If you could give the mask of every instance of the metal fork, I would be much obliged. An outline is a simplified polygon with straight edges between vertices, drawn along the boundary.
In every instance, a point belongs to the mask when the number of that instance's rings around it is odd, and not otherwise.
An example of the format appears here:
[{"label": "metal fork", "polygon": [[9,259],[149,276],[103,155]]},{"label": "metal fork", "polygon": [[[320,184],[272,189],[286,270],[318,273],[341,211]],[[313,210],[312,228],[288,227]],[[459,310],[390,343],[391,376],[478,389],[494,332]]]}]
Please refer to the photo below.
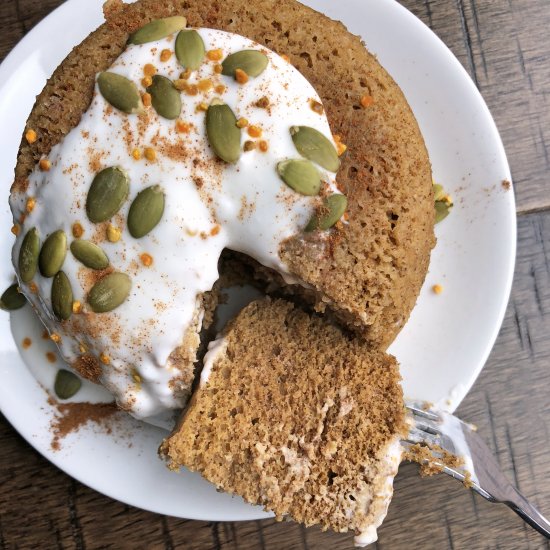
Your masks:
[{"label": "metal fork", "polygon": [[[550,539],[550,523],[507,479],[502,472],[494,456],[473,427],[448,413],[433,410],[416,403],[407,403],[411,425],[408,437],[402,442],[406,450],[417,444],[429,447],[433,460],[427,458],[426,463],[431,464],[463,483],[491,502],[499,502],[507,505],[531,526],[546,537]],[[442,450],[463,459],[464,463],[458,467],[447,466],[442,459]]]}]

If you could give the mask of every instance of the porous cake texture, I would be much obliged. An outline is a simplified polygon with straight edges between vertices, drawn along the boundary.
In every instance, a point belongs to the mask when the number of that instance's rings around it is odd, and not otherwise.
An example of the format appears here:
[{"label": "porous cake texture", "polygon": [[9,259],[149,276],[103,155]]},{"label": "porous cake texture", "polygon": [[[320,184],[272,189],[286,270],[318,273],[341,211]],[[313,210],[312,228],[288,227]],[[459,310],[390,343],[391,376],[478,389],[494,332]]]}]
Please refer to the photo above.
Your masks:
[{"label": "porous cake texture", "polygon": [[223,338],[215,342],[207,356],[201,383],[178,427],[163,443],[161,452],[174,470],[184,466],[201,474],[218,487],[274,512],[278,518],[288,516],[307,525],[317,524],[338,531],[354,530],[360,533],[382,522],[391,496],[391,485],[399,460],[399,438],[406,433],[404,408],[398,365],[392,356],[370,348],[363,342],[282,300],[262,299],[247,306],[230,325]]}]

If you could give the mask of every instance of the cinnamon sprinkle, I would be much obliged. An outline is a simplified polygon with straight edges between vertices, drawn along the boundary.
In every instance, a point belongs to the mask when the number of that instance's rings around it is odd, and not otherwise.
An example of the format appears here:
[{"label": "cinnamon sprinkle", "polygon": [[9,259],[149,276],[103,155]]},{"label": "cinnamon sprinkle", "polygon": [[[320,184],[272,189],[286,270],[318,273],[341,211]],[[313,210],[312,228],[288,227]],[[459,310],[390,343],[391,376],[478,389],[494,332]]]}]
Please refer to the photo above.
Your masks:
[{"label": "cinnamon sprinkle", "polygon": [[119,410],[115,403],[91,403],[87,402],[75,403],[60,403],[50,397],[47,402],[57,409],[57,413],[51,421],[50,426],[52,435],[51,448],[56,451],[61,448],[60,440],[64,438],[69,434],[74,432],[78,432],[81,427],[89,423],[93,423],[106,430],[107,433],[111,433],[112,429],[108,421]]}]

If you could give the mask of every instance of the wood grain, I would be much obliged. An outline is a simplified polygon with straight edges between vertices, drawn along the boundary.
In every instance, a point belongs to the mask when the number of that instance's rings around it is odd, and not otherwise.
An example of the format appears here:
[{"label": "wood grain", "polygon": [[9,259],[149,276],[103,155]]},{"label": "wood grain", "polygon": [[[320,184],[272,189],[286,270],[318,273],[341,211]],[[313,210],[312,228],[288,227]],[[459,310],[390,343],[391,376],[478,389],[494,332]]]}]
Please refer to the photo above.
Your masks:
[{"label": "wood grain", "polygon": [[[512,296],[497,343],[482,374],[458,411],[461,417],[478,425],[505,472],[529,498],[550,515],[550,250],[550,194],[547,183],[550,160],[550,44],[546,30],[550,25],[550,4],[544,0],[402,0],[403,4],[430,26],[452,50],[473,77],[497,121],[512,167],[518,204],[518,257]],[[64,475],[25,443],[0,415],[0,549],[33,548],[93,549],[97,548],[246,550],[253,549],[350,549],[352,537],[270,520],[238,523],[213,523],[184,520],[143,512],[105,497]],[[550,549],[550,544],[503,506],[488,503],[449,478],[419,479],[414,465],[403,465],[396,481],[395,496],[375,549]],[[29,29],[61,2],[57,0],[1,0],[0,5],[0,60]]]}]

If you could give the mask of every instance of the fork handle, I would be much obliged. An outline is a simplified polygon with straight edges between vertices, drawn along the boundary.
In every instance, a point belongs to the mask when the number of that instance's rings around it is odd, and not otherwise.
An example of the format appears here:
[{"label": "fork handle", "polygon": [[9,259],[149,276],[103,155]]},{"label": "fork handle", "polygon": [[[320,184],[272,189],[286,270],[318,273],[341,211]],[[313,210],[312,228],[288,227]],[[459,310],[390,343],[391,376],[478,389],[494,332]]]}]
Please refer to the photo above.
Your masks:
[{"label": "fork handle", "polygon": [[514,495],[507,501],[505,503],[533,528],[550,540],[550,522],[514,487]]}]

